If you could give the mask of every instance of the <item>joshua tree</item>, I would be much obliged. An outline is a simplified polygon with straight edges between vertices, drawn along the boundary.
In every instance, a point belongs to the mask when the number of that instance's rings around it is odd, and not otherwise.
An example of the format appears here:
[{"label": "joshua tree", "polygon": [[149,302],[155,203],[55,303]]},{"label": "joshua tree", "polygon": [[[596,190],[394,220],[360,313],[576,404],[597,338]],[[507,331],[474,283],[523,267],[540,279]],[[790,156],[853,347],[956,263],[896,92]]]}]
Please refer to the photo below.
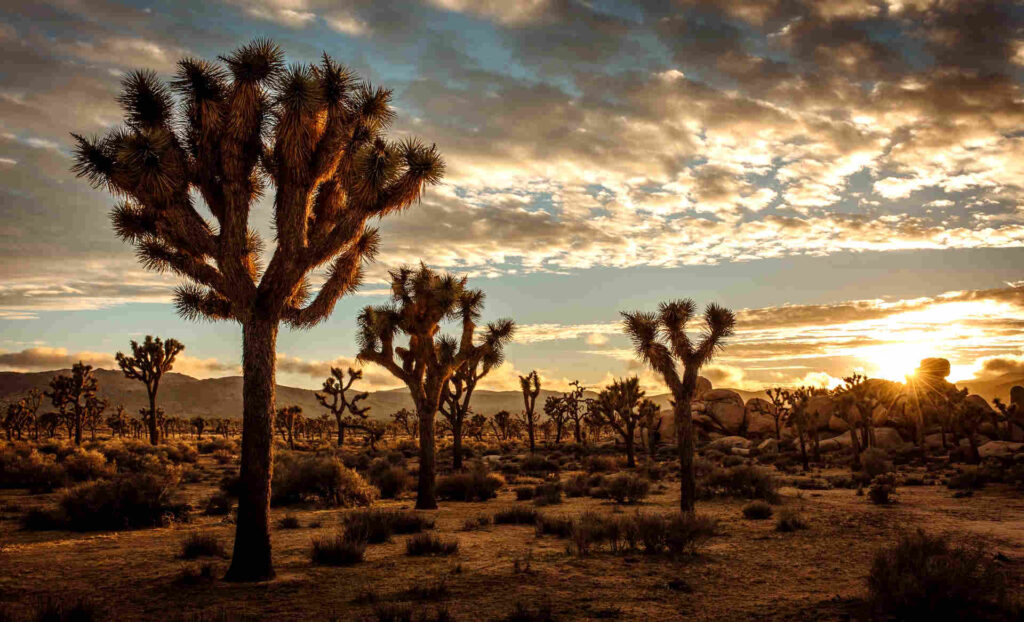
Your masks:
[{"label": "joshua tree", "polygon": [[776,441],[780,441],[782,424],[786,419],[788,414],[787,406],[787,402],[784,389],[780,387],[768,388],[765,392],[768,396],[773,408],[769,410],[768,414],[773,418],[775,430],[775,437]]},{"label": "joshua tree", "polygon": [[123,438],[128,429],[129,423],[124,404],[118,404],[114,413],[108,416],[106,422],[108,426],[119,438]]},{"label": "joshua tree", "polygon": [[[330,411],[335,418],[337,425],[337,447],[343,447],[346,427],[359,427],[367,418],[370,407],[359,407],[358,402],[368,398],[370,393],[364,392],[354,394],[350,399],[346,397],[346,393],[355,381],[362,378],[363,372],[352,368],[347,368],[348,380],[346,381],[344,373],[340,368],[332,367],[330,371],[331,375],[323,383],[322,393],[318,391],[315,396],[319,403]],[[350,413],[352,417],[346,417],[346,411]]]},{"label": "joshua tree", "polygon": [[[688,322],[695,315],[696,307],[692,300],[684,299],[661,304],[657,313],[641,312],[623,313],[625,331],[630,337],[639,358],[662,376],[673,397],[673,406],[680,463],[681,511],[693,513],[696,491],[696,483],[693,465],[694,445],[691,405],[701,367],[711,360],[726,338],[734,332],[735,318],[731,311],[715,304],[709,304],[704,311],[703,333],[698,343],[692,342],[686,331]],[[677,359],[682,366],[682,379],[677,368]]]},{"label": "joshua tree", "polygon": [[394,424],[396,428],[401,430],[415,440],[418,436],[418,422],[414,413],[404,408],[403,408],[391,415]]},{"label": "joshua tree", "polygon": [[[435,149],[412,140],[388,141],[384,135],[394,115],[388,90],[358,83],[355,75],[324,54],[320,64],[284,66],[282,51],[270,41],[257,40],[222,58],[223,65],[190,58],[181,60],[177,77],[168,87],[146,70],[128,74],[120,101],[125,110],[125,126],[96,141],[77,136],[75,172],[127,199],[112,212],[117,235],[134,244],[146,267],[172,271],[188,280],[175,294],[179,313],[189,319],[235,320],[242,326],[243,424],[238,520],[229,580],[262,580],[273,576],[269,516],[277,334],[282,321],[299,328],[312,327],[330,315],[338,298],[358,286],[362,260],[372,257],[379,236],[366,222],[402,209],[419,199],[424,186],[440,181],[444,163]],[[263,243],[248,223],[250,210],[269,185],[273,185],[273,224],[277,245],[268,263],[261,261]],[[327,266],[327,274],[315,297],[310,298],[309,272]],[[217,222],[213,226],[193,204],[199,196]]]},{"label": "joshua tree", "polygon": [[474,438],[479,442],[483,442],[483,435],[486,430],[487,419],[483,414],[475,413],[466,420],[465,424],[464,433],[468,436]]},{"label": "joshua tree", "polygon": [[96,403],[90,404],[90,399],[95,399],[98,388],[98,383],[93,373],[92,365],[87,365],[80,361],[73,365],[71,376],[61,375],[55,376],[50,383],[51,390],[45,394],[59,411],[60,417],[67,424],[69,437],[73,436],[76,445],[80,445],[82,441],[82,432],[93,409],[97,407]]},{"label": "joshua tree", "polygon": [[582,444],[584,441],[583,424],[587,413],[585,408],[586,400],[584,400],[584,389],[581,385],[579,380],[570,383],[571,388],[569,392],[563,394],[563,399],[566,417],[573,422],[574,428],[574,439],[577,444]]},{"label": "joshua tree", "polygon": [[102,414],[106,409],[108,405],[108,401],[94,395],[89,397],[86,401],[84,425],[90,430],[91,441],[96,439],[96,430],[102,422]]},{"label": "joshua tree", "polygon": [[290,449],[294,449],[294,435],[297,424],[302,412],[302,407],[295,405],[279,408],[276,412],[275,421],[276,425],[282,436],[282,440],[285,440],[288,444]]},{"label": "joshua tree", "polygon": [[623,380],[615,380],[611,386],[600,392],[591,411],[594,417],[614,430],[623,438],[627,455],[627,467],[632,468],[636,467],[635,456],[635,431],[643,415],[638,408],[645,393],[639,386],[639,380],[636,376]]},{"label": "joshua tree", "polygon": [[515,419],[508,410],[501,410],[491,415],[490,424],[497,440],[502,441],[509,441],[514,435],[514,429],[516,425]]},{"label": "joshua tree", "polygon": [[191,428],[196,432],[197,440],[201,440],[202,434],[205,429],[207,425],[206,421],[203,417],[199,416],[195,416],[190,420],[190,424]]},{"label": "joshua tree", "polygon": [[567,404],[563,397],[555,396],[548,396],[545,401],[544,407],[544,411],[555,428],[555,443],[560,444],[563,432],[567,419]]},{"label": "joshua tree", "polygon": [[[171,369],[178,354],[184,350],[184,346],[175,339],[167,339],[166,341],[147,335],[142,345],[131,339],[132,356],[127,356],[121,352],[116,353],[116,360],[126,378],[137,380],[145,384],[151,413],[156,411],[156,398],[162,376]],[[154,445],[159,444],[159,430],[156,417],[149,416],[150,443]]]},{"label": "joshua tree", "polygon": [[[452,448],[453,469],[462,469],[462,443],[464,435],[464,425],[470,409],[470,401],[477,383],[504,360],[504,346],[514,336],[515,326],[512,320],[505,319],[488,325],[479,348],[451,377],[445,385],[439,408],[440,412],[450,425],[453,439]],[[479,307],[482,303],[482,292],[479,299],[467,296],[462,303]]]},{"label": "joshua tree", "polygon": [[1010,402],[1008,405],[998,398],[993,399],[993,404],[1000,414],[1001,418],[1005,424],[1005,431],[1001,432],[1002,440],[1013,440],[1014,436],[1014,427],[1018,427],[1024,433],[1024,387],[1015,386],[1011,388],[1010,397]]},{"label": "joshua tree", "polygon": [[[392,289],[392,304],[365,308],[359,316],[360,360],[379,364],[405,383],[410,390],[419,421],[420,459],[416,509],[436,509],[435,474],[434,424],[444,387],[453,374],[469,361],[479,356],[486,344],[474,345],[474,335],[483,299],[482,293],[467,288],[467,279],[435,272],[422,263],[419,268],[404,267],[391,271]],[[438,332],[443,319],[461,319],[461,336],[458,340]],[[487,333],[498,332],[502,324],[511,332],[513,325],[509,320],[487,326]],[[408,336],[408,347],[395,347],[394,340],[400,334]]]},{"label": "joshua tree", "polygon": [[[787,406],[787,423],[793,426],[796,431],[801,452],[802,464],[804,472],[809,471],[809,461],[807,453],[805,440],[809,434],[807,429],[811,423],[811,418],[807,410],[808,403],[813,392],[807,387],[801,387],[791,390],[784,390],[784,396]],[[851,430],[851,436],[856,433]]]},{"label": "joshua tree", "polygon": [[540,385],[539,376],[535,370],[530,372],[527,376],[519,376],[520,383],[524,401],[524,413],[523,417],[528,436],[530,450],[531,454],[535,449],[535,427],[537,419],[535,412],[536,401],[540,391]]}]

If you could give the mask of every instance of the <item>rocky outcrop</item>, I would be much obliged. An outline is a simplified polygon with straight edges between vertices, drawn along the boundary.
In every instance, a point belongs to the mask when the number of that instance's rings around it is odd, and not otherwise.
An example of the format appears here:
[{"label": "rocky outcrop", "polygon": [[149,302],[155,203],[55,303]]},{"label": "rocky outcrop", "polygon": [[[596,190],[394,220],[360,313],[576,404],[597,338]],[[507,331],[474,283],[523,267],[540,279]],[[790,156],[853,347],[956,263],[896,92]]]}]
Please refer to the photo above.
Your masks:
[{"label": "rocky outcrop", "polygon": [[693,411],[695,422],[709,430],[722,432],[728,434],[738,434],[746,431],[747,424],[746,409],[742,397],[736,392],[726,389],[713,389],[704,393],[699,401],[695,401],[693,405]]},{"label": "rocky outcrop", "polygon": [[978,447],[978,453],[981,459],[992,458],[1008,459],[1016,457],[1018,455],[1024,456],[1024,443],[1007,441],[990,441]]},{"label": "rocky outcrop", "polygon": [[[874,428],[875,443],[874,446],[883,449],[897,449],[903,446],[905,443],[898,431],[894,428],[882,427]],[[834,451],[839,449],[852,447],[851,431],[848,431],[833,438],[820,441],[820,449],[823,451]]]}]

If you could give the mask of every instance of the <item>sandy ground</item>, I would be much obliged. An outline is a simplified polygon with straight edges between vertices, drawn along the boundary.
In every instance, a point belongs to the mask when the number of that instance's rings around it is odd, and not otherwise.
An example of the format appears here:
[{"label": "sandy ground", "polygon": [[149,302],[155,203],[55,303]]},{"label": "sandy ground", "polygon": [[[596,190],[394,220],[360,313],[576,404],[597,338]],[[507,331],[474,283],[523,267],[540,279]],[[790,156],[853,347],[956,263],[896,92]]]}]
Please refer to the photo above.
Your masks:
[{"label": "sandy ground", "polygon": [[[436,513],[436,533],[459,539],[459,553],[447,558],[409,558],[404,553],[405,536],[368,548],[364,564],[341,568],[312,566],[307,556],[312,536],[334,530],[345,510],[275,509],[275,518],[294,513],[304,528],[274,531],[273,544],[278,578],[265,584],[241,585],[220,582],[184,586],[177,580],[184,568],[204,563],[177,559],[181,539],[191,530],[211,531],[229,550],[234,526],[218,518],[198,516],[191,523],[165,528],[113,533],[26,532],[18,530],[19,511],[52,501],[53,495],[26,496],[15,491],[0,491],[0,536],[0,600],[20,606],[51,596],[83,595],[98,603],[113,619],[230,619],[250,615],[258,619],[291,620],[358,619],[372,611],[364,596],[369,590],[384,598],[414,585],[425,586],[444,578],[451,593],[446,601],[456,620],[492,620],[507,614],[518,600],[529,604],[550,603],[559,619],[690,620],[839,620],[855,618],[873,552],[905,529],[964,532],[981,537],[1009,559],[1015,590],[1024,590],[1024,498],[1000,486],[990,486],[968,498],[956,499],[944,486],[901,487],[899,503],[885,507],[874,506],[851,490],[805,491],[783,488],[783,505],[799,509],[810,523],[807,531],[776,533],[773,520],[754,521],[741,518],[742,500],[716,500],[699,503],[698,511],[720,519],[720,532],[699,556],[679,561],[639,554],[615,555],[602,551],[584,559],[567,554],[565,540],[535,535],[533,527],[494,525],[479,531],[462,531],[464,520],[519,503],[509,489],[487,503],[444,503]],[[638,507],[623,507],[591,498],[573,499],[541,510],[551,514],[575,514],[587,508],[604,512],[670,511],[679,500],[674,482],[665,482],[665,490]],[[185,487],[193,503],[210,494],[225,467],[215,466],[205,455],[201,460],[208,474],[203,482]],[[412,508],[412,499],[380,502],[380,506]],[[226,558],[214,561],[218,578],[227,567]],[[323,522],[320,528],[307,527],[314,521]]]}]

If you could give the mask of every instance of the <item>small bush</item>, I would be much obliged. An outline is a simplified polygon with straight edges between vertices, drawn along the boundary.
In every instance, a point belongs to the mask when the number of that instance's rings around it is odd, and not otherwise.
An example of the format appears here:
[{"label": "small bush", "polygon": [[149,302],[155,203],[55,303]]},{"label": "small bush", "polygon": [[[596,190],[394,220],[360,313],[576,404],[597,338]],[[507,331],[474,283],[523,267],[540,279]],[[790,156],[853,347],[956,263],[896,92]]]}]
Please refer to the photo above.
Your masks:
[{"label": "small bush", "polygon": [[535,509],[527,507],[515,506],[496,513],[493,518],[494,524],[534,524],[537,520],[539,513]]},{"label": "small bush", "polygon": [[[40,601],[24,619],[39,622],[90,622],[105,619],[103,613],[94,603],[83,598],[47,598]],[[22,618],[17,618],[0,608],[0,620],[16,620]]]},{"label": "small bush", "polygon": [[297,529],[301,528],[301,523],[297,516],[291,514],[287,514],[279,520],[277,524],[278,528],[286,530]]},{"label": "small bush", "polygon": [[446,556],[451,555],[457,552],[459,544],[456,539],[445,540],[435,535],[427,533],[421,533],[411,536],[406,543],[406,553],[410,556]]},{"label": "small bush", "polygon": [[204,510],[205,514],[211,516],[223,516],[230,513],[233,505],[232,498],[226,494],[222,493],[215,493],[209,497],[205,503]]},{"label": "small bush", "polygon": [[506,483],[500,476],[488,473],[484,467],[478,466],[465,473],[459,473],[439,478],[436,488],[436,494],[440,499],[454,501],[486,501],[495,497],[498,490]]},{"label": "small bush", "polygon": [[492,524],[492,520],[490,516],[482,515],[474,518],[468,518],[464,520],[462,529],[465,531],[474,531],[486,528]]},{"label": "small bush", "polygon": [[411,488],[412,480],[409,474],[403,467],[394,465],[390,460],[378,459],[372,463],[368,472],[370,482],[379,489],[381,498],[393,499]]},{"label": "small bush", "polygon": [[504,617],[500,618],[498,622],[554,622],[555,618],[550,604],[544,603],[540,604],[535,607],[531,607],[517,600],[512,611]]},{"label": "small bush", "polygon": [[364,618],[364,622],[452,622],[453,618],[446,606],[441,606],[432,611],[426,610],[415,611],[412,606],[406,604],[392,603],[378,603],[374,608],[371,616]]},{"label": "small bush", "polygon": [[542,484],[535,487],[533,499],[535,505],[540,506],[546,506],[558,504],[562,502],[562,490],[560,485],[556,482]]},{"label": "small bush", "polygon": [[871,503],[878,505],[886,505],[894,502],[898,481],[897,474],[889,472],[878,475],[872,481],[868,493],[868,497]]},{"label": "small bush", "polygon": [[776,531],[783,532],[793,532],[799,530],[807,529],[808,525],[804,518],[797,512],[789,508],[785,508],[780,512],[776,521]]},{"label": "small bush", "polygon": [[357,472],[344,466],[336,457],[326,456],[310,456],[296,457],[288,453],[284,453],[275,461],[272,489],[271,503],[276,506],[307,502],[311,502],[330,507],[349,507],[370,505],[376,496],[376,489],[367,483]]},{"label": "small bush", "polygon": [[636,475],[624,473],[616,476],[605,481],[602,487],[606,496],[614,500],[618,503],[635,504],[642,502],[648,494],[651,482]]},{"label": "small bush", "polygon": [[[110,480],[103,480],[81,485],[65,492],[59,501],[59,508],[50,514],[50,528],[65,528],[75,531],[88,531],[133,529],[163,525],[169,521],[187,519],[187,506],[173,500],[172,493],[177,483],[176,478],[151,474],[122,474]],[[36,516],[31,519],[37,521],[41,517]],[[25,528],[33,528],[27,523]]]},{"label": "small bush", "polygon": [[62,464],[69,479],[74,482],[84,482],[112,476],[115,469],[107,463],[107,459],[102,453],[92,450],[78,450],[65,458]]},{"label": "small bush", "polygon": [[412,511],[394,510],[370,508],[351,512],[346,515],[343,520],[347,532],[351,531],[354,537],[359,537],[373,544],[389,541],[393,534],[403,534],[418,533],[433,527],[433,521],[427,517]]},{"label": "small bush", "polygon": [[975,490],[983,488],[987,482],[985,474],[979,469],[975,467],[967,467],[962,471],[950,477],[947,483],[947,488],[955,490]]},{"label": "small bush", "polygon": [[583,474],[579,474],[568,479],[563,485],[563,490],[566,496],[571,498],[582,497],[587,495],[590,489],[588,482],[588,476]]},{"label": "small bush", "polygon": [[213,583],[215,581],[214,570],[214,565],[210,563],[205,563],[195,567],[186,565],[181,570],[175,580],[176,584],[185,586],[206,585]]},{"label": "small bush", "polygon": [[0,448],[0,488],[25,488],[34,493],[49,492],[66,484],[68,477],[63,467],[57,463],[54,455],[43,453],[25,444],[16,444]]},{"label": "small bush", "polygon": [[608,473],[618,471],[619,467],[614,457],[598,455],[589,457],[586,461],[586,470],[590,473]]},{"label": "small bush", "polygon": [[179,556],[183,559],[195,559],[201,557],[223,557],[227,554],[219,540],[213,534],[197,532],[191,532],[181,542],[181,550]]},{"label": "small bush", "polygon": [[536,474],[549,474],[559,472],[560,468],[557,463],[538,455],[529,455],[522,460],[519,464],[520,470],[525,473]]},{"label": "small bush", "polygon": [[525,501],[532,500],[534,496],[535,487],[531,486],[519,486],[514,489],[516,496],[517,501]]},{"label": "small bush", "polygon": [[363,561],[367,543],[366,540],[355,538],[347,529],[344,533],[339,533],[329,536],[320,536],[312,538],[310,550],[310,558],[313,564],[317,565],[340,566],[352,565]]},{"label": "small bush", "polygon": [[875,554],[868,579],[869,599],[877,612],[900,619],[993,619],[1000,613],[1011,619],[1013,604],[1007,601],[1007,580],[991,553],[975,542],[955,542],[947,535],[928,535],[923,530],[902,534],[895,545],[881,549]]},{"label": "small bush", "polygon": [[678,514],[672,516],[667,522],[665,537],[665,546],[669,553],[675,555],[695,555],[699,550],[715,533],[717,526],[715,519],[706,516],[689,514]]},{"label": "small bush", "polygon": [[727,469],[714,469],[698,481],[698,494],[699,498],[732,497],[751,499],[758,499],[773,503],[778,502],[777,481],[769,474],[755,466],[738,466]]},{"label": "small bush", "polygon": [[565,538],[571,535],[573,523],[573,518],[562,516],[557,516],[539,515],[536,521],[536,535],[553,535],[561,538]]},{"label": "small bush", "polygon": [[755,520],[764,520],[770,518],[773,514],[773,509],[769,503],[758,500],[746,504],[742,509],[743,516],[748,519]]}]

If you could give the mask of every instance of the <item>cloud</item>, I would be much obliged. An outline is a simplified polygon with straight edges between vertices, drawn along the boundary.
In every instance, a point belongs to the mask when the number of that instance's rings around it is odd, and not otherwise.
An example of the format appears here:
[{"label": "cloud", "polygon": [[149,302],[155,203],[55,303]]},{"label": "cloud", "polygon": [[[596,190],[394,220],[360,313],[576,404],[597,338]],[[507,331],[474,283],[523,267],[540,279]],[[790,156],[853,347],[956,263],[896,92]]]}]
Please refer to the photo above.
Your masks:
[{"label": "cloud", "polygon": [[65,348],[57,347],[34,347],[15,352],[0,352],[0,368],[12,371],[44,371],[66,369],[80,361],[95,367],[108,368],[116,368],[113,355],[105,353],[84,351],[72,353]]},{"label": "cloud", "polygon": [[330,376],[332,366],[345,370],[351,368],[364,370],[363,378],[357,385],[359,391],[373,390],[392,389],[402,385],[401,381],[379,366],[372,364],[364,365],[353,358],[343,357],[325,361],[312,360],[278,353],[277,358],[277,370],[279,374],[292,377],[303,386],[313,386]]}]

